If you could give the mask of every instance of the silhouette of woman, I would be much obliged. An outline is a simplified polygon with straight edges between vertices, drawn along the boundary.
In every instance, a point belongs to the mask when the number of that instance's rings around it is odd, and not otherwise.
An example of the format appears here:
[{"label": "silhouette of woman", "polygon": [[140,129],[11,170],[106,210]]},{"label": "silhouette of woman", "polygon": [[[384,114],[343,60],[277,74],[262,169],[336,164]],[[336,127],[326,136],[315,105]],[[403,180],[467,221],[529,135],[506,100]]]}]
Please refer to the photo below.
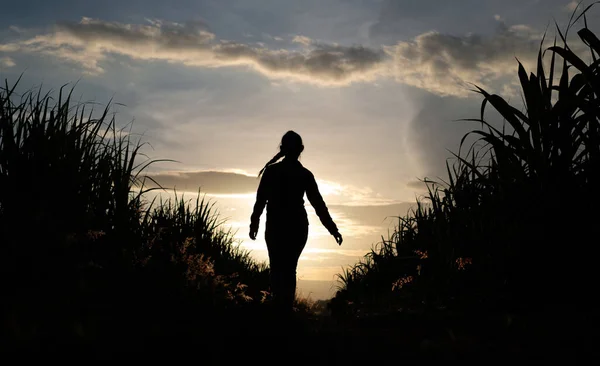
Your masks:
[{"label": "silhouette of woman", "polygon": [[[304,193],[323,224],[340,246],[343,239],[331,217],[320,193],[313,174],[300,163],[298,159],[304,148],[300,135],[293,131],[289,131],[282,137],[279,153],[272,158],[259,173],[262,177],[257,191],[256,200],[251,218],[249,237],[255,241],[258,232],[260,216],[267,205],[265,236],[269,257],[271,276],[271,290],[275,307],[283,313],[290,313],[293,307],[296,288],[296,271],[299,258],[306,244],[308,236],[308,219],[304,204]],[[284,158],[281,162],[277,163],[280,158]]]}]

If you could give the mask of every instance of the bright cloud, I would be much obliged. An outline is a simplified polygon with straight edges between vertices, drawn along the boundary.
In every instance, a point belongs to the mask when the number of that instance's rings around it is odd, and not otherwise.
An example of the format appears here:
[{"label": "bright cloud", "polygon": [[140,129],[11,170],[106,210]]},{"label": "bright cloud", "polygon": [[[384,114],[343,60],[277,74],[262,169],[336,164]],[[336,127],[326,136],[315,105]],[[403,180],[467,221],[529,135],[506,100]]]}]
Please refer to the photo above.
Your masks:
[{"label": "bright cloud", "polygon": [[[231,169],[226,171],[169,171],[150,174],[151,180],[146,181],[146,187],[156,187],[155,181],[166,189],[175,189],[180,192],[190,192],[195,193],[199,190],[211,197],[220,198],[237,198],[254,199],[259,181],[256,175],[251,175],[242,170]],[[320,193],[325,197],[330,204],[357,205],[386,205],[396,202],[385,198],[368,187],[361,188],[350,185],[343,185],[336,182],[321,180],[317,180]]]},{"label": "bright cloud", "polygon": [[16,64],[14,60],[12,58],[8,57],[0,57],[0,66],[10,68],[8,67],[12,67],[16,66]]},{"label": "bright cloud", "polygon": [[579,5],[580,1],[572,0],[565,6],[565,10],[569,12],[572,12],[576,10]]},{"label": "bright cloud", "polygon": [[368,187],[364,187],[362,188],[350,185],[345,185],[335,182],[320,180],[316,180],[321,194],[326,197],[331,204],[342,204],[350,206],[355,205],[387,205],[395,202],[385,198]]},{"label": "bright cloud", "polygon": [[300,35],[296,35],[292,40],[292,42],[297,43],[299,43],[305,46],[310,46],[313,41],[309,38],[305,36]]}]

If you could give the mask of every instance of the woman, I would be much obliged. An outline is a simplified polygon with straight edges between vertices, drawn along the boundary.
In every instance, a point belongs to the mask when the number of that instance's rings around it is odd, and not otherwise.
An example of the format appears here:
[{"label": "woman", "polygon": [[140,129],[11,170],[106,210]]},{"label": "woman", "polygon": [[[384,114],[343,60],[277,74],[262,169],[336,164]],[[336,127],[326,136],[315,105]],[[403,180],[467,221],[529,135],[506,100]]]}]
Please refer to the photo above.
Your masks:
[{"label": "woman", "polygon": [[[313,174],[301,164],[298,160],[304,148],[301,137],[293,131],[288,131],[282,138],[279,153],[274,156],[258,174],[262,176],[257,192],[256,201],[251,218],[250,231],[249,235],[252,240],[256,239],[259,226],[259,220],[265,206],[267,206],[265,237],[269,256],[271,275],[271,288],[274,304],[281,312],[288,313],[292,310],[296,288],[296,271],[298,260],[307,241],[308,233],[308,219],[304,204],[304,193],[321,221],[340,246],[343,239],[331,217],[320,193]],[[284,158],[281,162],[277,163],[280,158]]]}]

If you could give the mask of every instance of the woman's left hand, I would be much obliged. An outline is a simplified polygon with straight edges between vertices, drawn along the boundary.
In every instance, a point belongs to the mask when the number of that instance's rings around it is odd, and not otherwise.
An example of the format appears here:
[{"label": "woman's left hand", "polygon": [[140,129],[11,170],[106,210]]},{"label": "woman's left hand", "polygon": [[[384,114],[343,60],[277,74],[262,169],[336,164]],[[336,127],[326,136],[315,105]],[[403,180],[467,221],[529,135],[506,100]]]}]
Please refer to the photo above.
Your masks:
[{"label": "woman's left hand", "polygon": [[341,246],[341,245],[343,241],[342,235],[338,232],[337,231],[334,235],[333,233],[334,238],[335,238],[337,243]]}]

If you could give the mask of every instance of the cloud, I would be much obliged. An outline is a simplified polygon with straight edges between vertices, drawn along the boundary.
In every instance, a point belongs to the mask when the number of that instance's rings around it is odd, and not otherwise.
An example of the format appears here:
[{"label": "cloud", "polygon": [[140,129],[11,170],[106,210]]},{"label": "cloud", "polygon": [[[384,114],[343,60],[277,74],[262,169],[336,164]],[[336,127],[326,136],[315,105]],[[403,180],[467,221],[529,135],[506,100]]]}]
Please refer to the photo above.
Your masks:
[{"label": "cloud", "polygon": [[411,188],[417,191],[427,191],[427,185],[425,182],[418,180],[414,180],[407,182],[406,185],[409,188]]},{"label": "cloud", "polygon": [[489,89],[493,83],[500,81],[504,77],[515,75],[516,67],[515,56],[529,65],[536,58],[541,38],[535,31],[525,25],[507,26],[501,22],[497,32],[487,37],[475,34],[460,36],[445,34],[433,31],[424,33],[407,42],[401,42],[391,47],[386,47],[386,51],[393,57],[395,67],[394,74],[397,80],[432,92],[436,94],[462,96],[470,95],[472,87],[467,83],[474,83]]},{"label": "cloud", "polygon": [[52,32],[19,42],[0,45],[0,51],[11,52],[17,51],[39,53],[53,56],[80,64],[87,73],[98,74],[105,72],[100,62],[109,60],[112,55],[126,56],[136,60],[156,60],[202,67],[248,66],[270,78],[289,78],[322,85],[343,85],[355,81],[373,79],[384,59],[384,52],[359,46],[319,45],[302,52],[282,49],[270,49],[260,46],[215,39],[215,35],[201,22],[174,23],[153,20],[146,24],[127,24],[84,18],[78,23],[63,22],[56,25]]},{"label": "cloud", "polygon": [[9,25],[9,30],[10,30],[18,34],[26,33],[25,32],[25,31],[19,27],[15,26],[16,25],[11,25],[10,27]]},{"label": "cloud", "polygon": [[[409,122],[406,131],[407,148],[414,153],[412,157],[421,168],[419,179],[426,178],[437,181],[439,177],[447,179],[446,159],[452,157],[451,151],[457,153],[459,149],[459,144],[462,137],[473,128],[479,126],[468,122],[460,122],[456,120],[467,118],[478,118],[480,114],[480,101],[465,98],[461,99],[430,94],[421,96],[415,103],[421,105],[420,109]],[[414,189],[420,188],[416,181],[408,184]],[[453,159],[447,162],[452,167]],[[489,110],[485,115],[489,118]],[[418,194],[423,193],[419,190]]]},{"label": "cloud", "polygon": [[[213,171],[199,171],[195,172],[167,172],[148,175],[165,188],[171,189],[174,188],[178,191],[198,192],[199,187],[201,192],[211,194],[244,194],[256,192],[259,180],[255,177],[245,175],[236,173]],[[157,187],[152,181],[147,180],[146,184],[150,187]]]},{"label": "cloud", "polygon": [[[212,195],[242,195],[255,194],[260,180],[256,176],[248,175],[243,171],[172,171],[147,174],[164,188],[196,193],[200,187],[200,192]],[[379,207],[389,207],[397,202],[385,198],[368,188],[360,188],[328,181],[318,180],[317,182],[320,192],[332,207],[360,207],[368,206]],[[154,182],[147,180],[146,187],[158,187]],[[357,208],[350,208],[349,210],[355,211]]]},{"label": "cloud", "polygon": [[297,43],[299,43],[305,46],[310,46],[313,42],[311,39],[305,36],[300,35],[296,35],[292,40],[292,42]]},{"label": "cloud", "polygon": [[573,0],[568,3],[568,4],[564,6],[565,11],[569,12],[573,12],[574,11],[578,8],[580,1]]},{"label": "cloud", "polygon": [[404,217],[410,210],[415,208],[416,203],[404,202],[403,203],[399,203],[384,205],[379,205],[375,206],[371,205],[354,206],[340,205],[328,205],[331,211],[339,213],[347,220],[351,220],[353,223],[378,229],[379,231],[383,228],[389,227],[390,224],[397,223],[397,216]]},{"label": "cloud", "polygon": [[160,61],[198,67],[246,66],[272,79],[281,78],[327,86],[342,86],[358,81],[373,81],[379,77],[385,77],[441,95],[469,96],[468,82],[487,87],[495,83],[503,83],[502,77],[514,76],[516,68],[515,55],[526,61],[534,58],[538,50],[540,34],[526,25],[507,26],[500,20],[497,32],[490,36],[473,34],[453,35],[431,31],[423,33],[410,40],[379,48],[319,43],[299,34],[292,41],[306,46],[301,50],[274,49],[258,44],[249,44],[219,40],[203,22],[174,23],[148,19],[148,24],[128,24],[84,18],[78,23],[58,23],[51,32],[20,41],[0,45],[0,52],[24,52],[48,55],[79,64],[89,74],[102,74],[106,63],[116,56],[125,56],[135,60]]},{"label": "cloud", "polygon": [[16,64],[14,60],[12,58],[8,57],[0,57],[0,66],[6,67],[8,68],[16,66]]},{"label": "cloud", "polygon": [[323,196],[327,196],[327,199],[331,204],[349,206],[360,206],[364,205],[377,206],[386,205],[396,203],[396,201],[383,197],[383,196],[369,187],[359,187],[351,185],[345,185],[335,182],[323,180],[317,180],[318,187],[320,192]]}]

